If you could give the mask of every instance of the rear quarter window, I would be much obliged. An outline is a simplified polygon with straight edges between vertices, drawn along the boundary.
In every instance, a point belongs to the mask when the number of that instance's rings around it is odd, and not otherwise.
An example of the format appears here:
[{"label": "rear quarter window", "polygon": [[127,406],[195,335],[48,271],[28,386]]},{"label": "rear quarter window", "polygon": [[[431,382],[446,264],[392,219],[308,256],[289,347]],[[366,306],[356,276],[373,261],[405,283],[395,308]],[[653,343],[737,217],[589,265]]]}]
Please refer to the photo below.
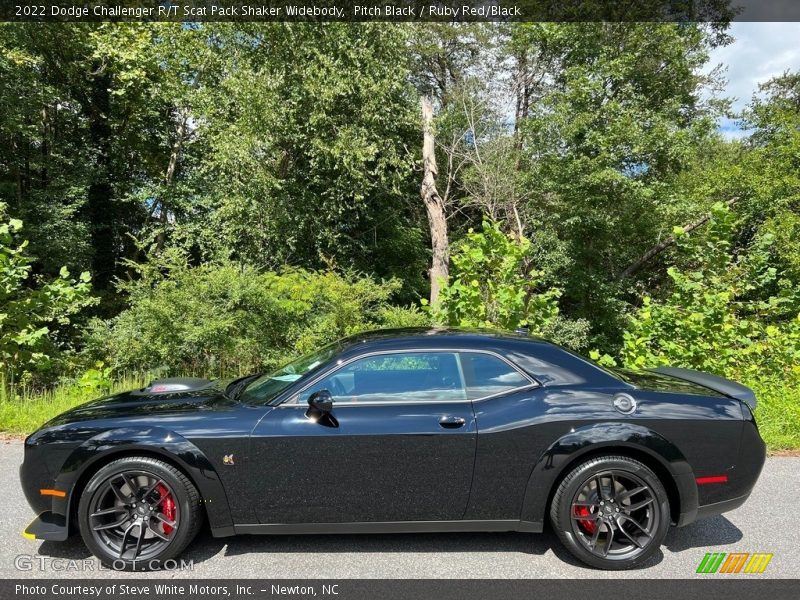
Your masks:
[{"label": "rear quarter window", "polygon": [[507,392],[512,390],[530,385],[531,381],[505,361],[491,354],[465,352],[460,354],[461,362],[468,400],[474,400]]}]

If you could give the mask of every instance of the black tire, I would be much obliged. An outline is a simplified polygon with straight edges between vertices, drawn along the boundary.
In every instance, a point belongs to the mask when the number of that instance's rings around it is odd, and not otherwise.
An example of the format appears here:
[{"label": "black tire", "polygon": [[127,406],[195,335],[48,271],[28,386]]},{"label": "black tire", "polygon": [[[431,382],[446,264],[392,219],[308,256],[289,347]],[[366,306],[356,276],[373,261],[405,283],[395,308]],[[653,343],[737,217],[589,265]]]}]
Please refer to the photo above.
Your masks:
[{"label": "black tire", "polygon": [[124,457],[105,465],[94,474],[81,494],[78,510],[79,529],[84,542],[91,552],[106,566],[119,570],[155,570],[163,567],[165,562],[178,556],[196,536],[202,524],[204,515],[199,494],[193,483],[180,471],[168,463],[149,457]]},{"label": "black tire", "polygon": [[561,481],[554,495],[550,508],[551,522],[561,542],[572,555],[591,567],[608,570],[622,570],[634,568],[651,558],[660,548],[670,525],[670,510],[668,497],[664,486],[654,472],[641,462],[624,456],[601,456],[586,461],[569,472]]}]

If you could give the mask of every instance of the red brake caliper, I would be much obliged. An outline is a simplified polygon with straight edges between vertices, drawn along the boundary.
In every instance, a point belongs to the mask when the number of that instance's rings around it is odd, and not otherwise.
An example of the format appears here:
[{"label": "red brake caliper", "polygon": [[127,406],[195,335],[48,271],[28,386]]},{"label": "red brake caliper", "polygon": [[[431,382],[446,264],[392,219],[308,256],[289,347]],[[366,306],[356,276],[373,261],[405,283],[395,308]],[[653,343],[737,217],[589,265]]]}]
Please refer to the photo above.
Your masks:
[{"label": "red brake caliper", "polygon": [[574,506],[574,511],[576,516],[581,517],[587,517],[587,520],[579,520],[580,525],[588,534],[593,534],[597,526],[595,521],[588,507],[584,506]]},{"label": "red brake caliper", "polygon": [[[174,499],[167,489],[163,484],[159,484],[156,489],[160,498],[163,498],[160,504],[160,508],[163,515],[170,520],[174,522],[176,515],[176,507]],[[167,536],[174,528],[166,523],[162,523],[164,532]]]}]

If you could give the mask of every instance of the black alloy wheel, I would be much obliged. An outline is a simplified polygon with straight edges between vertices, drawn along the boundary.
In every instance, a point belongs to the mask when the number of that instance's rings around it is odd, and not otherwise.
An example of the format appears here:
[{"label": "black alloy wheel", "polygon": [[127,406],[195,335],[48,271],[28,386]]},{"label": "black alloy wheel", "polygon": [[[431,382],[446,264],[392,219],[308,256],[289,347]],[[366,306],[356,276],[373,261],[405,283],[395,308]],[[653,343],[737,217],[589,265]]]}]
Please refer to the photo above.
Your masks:
[{"label": "black alloy wheel", "polygon": [[196,488],[182,473],[170,465],[148,457],[133,457],[117,460],[102,468],[91,479],[82,495],[78,511],[81,534],[88,548],[106,564],[116,569],[159,569],[164,562],[180,553],[196,534],[202,519],[199,498]]},{"label": "black alloy wheel", "polygon": [[551,504],[551,519],[562,542],[573,555],[591,566],[606,569],[627,569],[643,562],[658,550],[668,529],[670,516],[667,494],[658,477],[645,465],[628,457],[610,456],[593,459],[577,467],[562,480]]}]

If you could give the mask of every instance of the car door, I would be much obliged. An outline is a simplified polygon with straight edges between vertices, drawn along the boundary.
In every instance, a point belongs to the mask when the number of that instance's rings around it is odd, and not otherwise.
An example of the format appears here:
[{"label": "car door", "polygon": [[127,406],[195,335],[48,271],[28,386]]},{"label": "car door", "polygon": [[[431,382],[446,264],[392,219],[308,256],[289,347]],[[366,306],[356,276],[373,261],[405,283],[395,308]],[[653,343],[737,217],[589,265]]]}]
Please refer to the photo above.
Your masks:
[{"label": "car door", "polygon": [[[324,374],[266,415],[251,434],[252,484],[256,490],[256,513],[261,523],[328,523],[459,520],[463,517],[469,497],[476,446],[476,427],[472,405],[467,397],[458,354],[451,351],[417,351],[375,353],[353,359]],[[332,411],[322,416],[308,409],[308,396],[325,388],[334,396]]]}]

